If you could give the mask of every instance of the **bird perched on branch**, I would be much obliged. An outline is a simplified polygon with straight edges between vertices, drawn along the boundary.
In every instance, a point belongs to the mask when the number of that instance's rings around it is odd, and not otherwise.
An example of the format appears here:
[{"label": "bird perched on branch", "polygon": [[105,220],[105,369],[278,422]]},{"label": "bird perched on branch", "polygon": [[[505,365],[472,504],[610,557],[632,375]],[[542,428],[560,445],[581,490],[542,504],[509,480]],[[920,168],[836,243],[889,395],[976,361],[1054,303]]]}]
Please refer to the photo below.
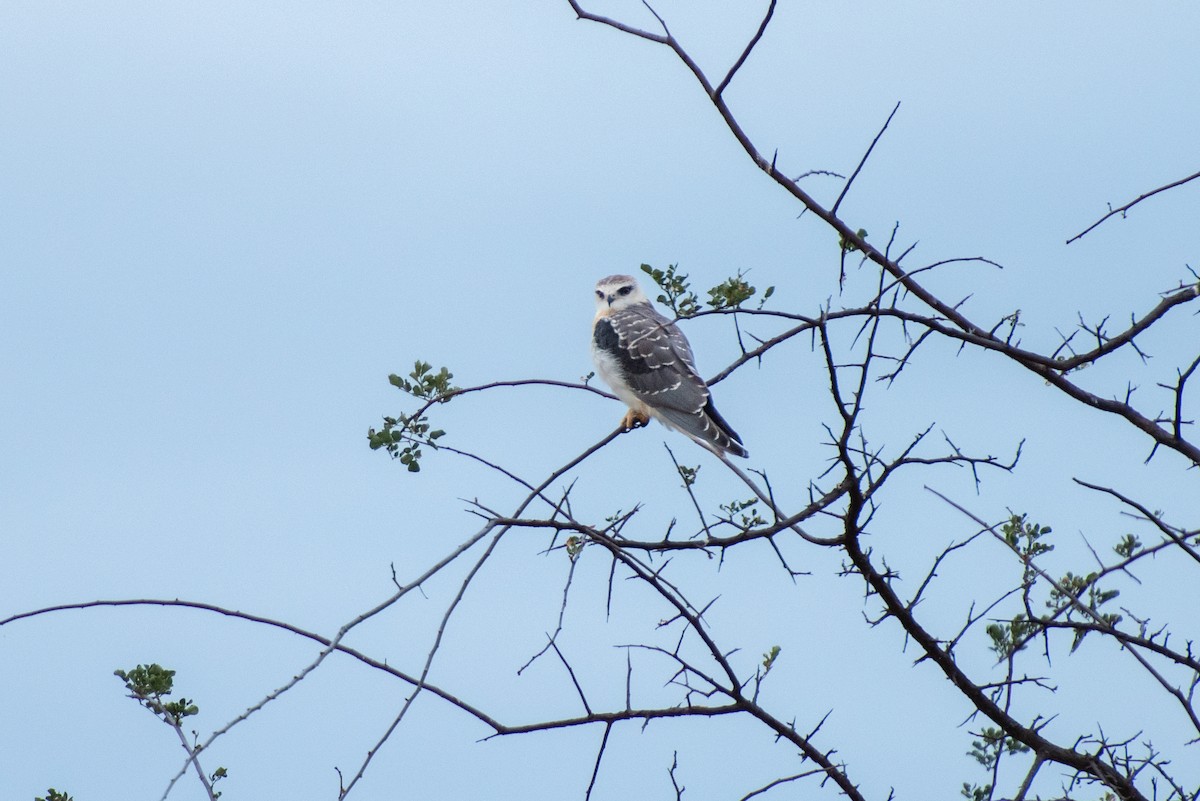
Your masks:
[{"label": "bird perched on branch", "polygon": [[652,416],[668,428],[679,431],[718,454],[730,453],[742,457],[749,456],[739,437],[713,406],[710,389],[696,371],[693,353],[685,336],[672,321],[655,310],[631,275],[615,275],[600,279],[595,288],[597,311],[593,326],[592,355],[598,374],[630,408],[622,422],[625,430],[646,425]]}]

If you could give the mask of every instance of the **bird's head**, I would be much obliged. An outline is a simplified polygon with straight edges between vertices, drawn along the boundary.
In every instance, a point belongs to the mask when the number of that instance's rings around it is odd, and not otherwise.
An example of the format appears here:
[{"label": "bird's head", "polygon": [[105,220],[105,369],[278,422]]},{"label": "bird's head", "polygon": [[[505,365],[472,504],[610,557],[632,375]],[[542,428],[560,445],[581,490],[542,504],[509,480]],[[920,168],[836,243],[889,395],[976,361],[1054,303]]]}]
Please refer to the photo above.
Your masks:
[{"label": "bird's head", "polygon": [[598,311],[605,315],[639,303],[649,303],[634,277],[627,275],[614,275],[601,279],[597,284],[594,292]]}]

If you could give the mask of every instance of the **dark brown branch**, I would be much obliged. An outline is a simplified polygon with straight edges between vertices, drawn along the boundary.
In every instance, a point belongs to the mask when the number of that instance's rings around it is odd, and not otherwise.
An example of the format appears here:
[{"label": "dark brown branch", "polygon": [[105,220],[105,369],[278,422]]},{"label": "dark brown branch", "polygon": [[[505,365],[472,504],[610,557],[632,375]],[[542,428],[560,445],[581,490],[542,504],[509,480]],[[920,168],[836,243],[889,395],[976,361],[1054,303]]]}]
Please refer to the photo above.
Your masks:
[{"label": "dark brown branch", "polygon": [[1186,541],[1186,537],[1165,524],[1162,520],[1143,505],[1113,489],[1075,478],[1074,482],[1089,489],[1110,495],[1138,512],[1144,520],[1155,526],[1159,531],[1194,560],[1200,563],[1200,553],[1190,544]]},{"label": "dark brown branch", "polygon": [[[1157,654],[1175,663],[1188,668],[1196,672],[1200,672],[1200,660],[1170,649],[1150,638],[1127,633],[1106,624],[1073,620],[1057,620],[1040,617],[1031,617],[1030,622],[1047,629],[1054,628],[1071,630],[1077,632],[1096,632],[1109,636],[1126,647],[1137,647]],[[1195,724],[1200,730],[1200,720]]]},{"label": "dark brown branch", "polygon": [[483,739],[490,739],[494,737],[546,731],[600,723],[607,724],[624,721],[646,721],[685,717],[713,717],[743,712],[741,705],[731,703],[717,706],[683,706],[658,709],[629,709],[617,711],[598,712],[588,715],[551,721],[510,726],[502,726],[493,734]]},{"label": "dark brown branch", "polygon": [[[711,658],[717,663],[728,682],[727,686],[720,685],[714,678],[705,675],[692,666],[683,663],[682,668],[701,677],[713,687],[713,691],[730,697],[736,708],[748,713],[765,724],[779,737],[792,743],[809,759],[821,766],[826,775],[853,801],[866,801],[846,774],[806,738],[795,731],[794,727],[776,718],[743,693],[743,683],[739,681],[725,653],[720,650],[701,620],[703,611],[696,612],[676,589],[667,583],[658,572],[654,572],[624,551],[620,542],[601,534],[594,539],[605,547],[612,555],[652,588],[676,610],[677,617],[687,623],[687,627],[702,641]],[[673,657],[683,662],[677,654]]]},{"label": "dark brown branch", "polygon": [[954,659],[916,619],[892,588],[884,574],[879,572],[855,539],[851,537],[846,546],[848,555],[855,566],[884,604],[889,614],[895,618],[909,635],[977,710],[1001,727],[1008,736],[1029,747],[1040,757],[1074,769],[1096,778],[1110,788],[1124,801],[1147,801],[1134,785],[1111,766],[1097,757],[1058,745],[1048,740],[1035,728],[1022,724],[999,706],[959,668]]},{"label": "dark brown branch", "polygon": [[901,103],[897,102],[882,127],[877,133],[836,199],[830,210],[832,214],[837,214],[839,208],[856,178],[860,172],[900,107]]},{"label": "dark brown branch", "polygon": [[[285,622],[208,603],[174,599],[121,599],[117,600],[100,600],[50,606],[13,615],[0,621],[0,627],[22,620],[63,611],[108,607],[147,606],[179,607],[220,614],[224,616],[273,627],[307,639],[324,647],[332,646],[332,650],[352,657],[366,665],[415,686],[419,683],[417,678],[351,647]],[[432,684],[426,683],[424,689],[476,718],[489,727],[498,731],[505,727],[482,711],[452,694]]]},{"label": "dark brown branch", "polygon": [[1200,177],[1200,171],[1189,176],[1145,193],[1123,206],[1113,209],[1091,225],[1066,241],[1068,245],[1086,235],[1112,217],[1119,214],[1124,217],[1127,211],[1139,203],[1162,192],[1178,187]]},{"label": "dark brown branch", "polygon": [[777,0],[770,0],[768,8],[756,32],[744,49],[742,53],[725,77],[716,88],[713,93],[713,97],[720,97],[734,76],[747,59],[763,35],[773,15]]},{"label": "dark brown branch", "polygon": [[589,801],[597,780],[601,763],[604,755],[613,724],[614,722],[610,721],[605,724],[604,731],[597,753],[591,777],[585,793],[585,801]]}]

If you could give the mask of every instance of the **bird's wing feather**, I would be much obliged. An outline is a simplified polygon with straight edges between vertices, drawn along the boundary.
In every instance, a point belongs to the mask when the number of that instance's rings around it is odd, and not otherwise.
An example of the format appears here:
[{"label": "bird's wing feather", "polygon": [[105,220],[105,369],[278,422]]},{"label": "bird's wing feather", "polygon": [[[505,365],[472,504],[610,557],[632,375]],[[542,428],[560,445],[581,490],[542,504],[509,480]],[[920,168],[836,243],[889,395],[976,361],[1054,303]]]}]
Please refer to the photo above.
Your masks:
[{"label": "bird's wing feather", "polygon": [[691,348],[683,334],[674,323],[648,306],[638,305],[621,311],[609,318],[624,356],[622,363],[626,381],[637,396],[655,407],[666,407],[693,414],[703,409],[709,397],[709,390],[696,373]]},{"label": "bird's wing feather", "polygon": [[710,399],[704,408],[695,413],[688,413],[667,407],[660,408],[658,412],[670,426],[690,435],[697,441],[716,446],[717,451],[730,452],[743,457],[748,456],[748,452],[742,444],[739,436],[728,425],[716,410]]}]

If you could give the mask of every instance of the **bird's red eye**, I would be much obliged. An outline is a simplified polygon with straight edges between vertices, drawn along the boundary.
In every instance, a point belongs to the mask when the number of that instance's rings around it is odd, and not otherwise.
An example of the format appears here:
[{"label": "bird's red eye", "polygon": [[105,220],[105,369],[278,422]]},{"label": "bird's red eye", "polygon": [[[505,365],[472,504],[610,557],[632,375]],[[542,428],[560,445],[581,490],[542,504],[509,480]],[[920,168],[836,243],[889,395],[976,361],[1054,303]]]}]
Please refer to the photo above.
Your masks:
[{"label": "bird's red eye", "polygon": [[604,294],[601,290],[596,290],[595,293],[598,298],[603,298]]},{"label": "bird's red eye", "polygon": [[622,296],[628,296],[632,291],[632,286],[623,286],[618,290],[618,294]]}]

